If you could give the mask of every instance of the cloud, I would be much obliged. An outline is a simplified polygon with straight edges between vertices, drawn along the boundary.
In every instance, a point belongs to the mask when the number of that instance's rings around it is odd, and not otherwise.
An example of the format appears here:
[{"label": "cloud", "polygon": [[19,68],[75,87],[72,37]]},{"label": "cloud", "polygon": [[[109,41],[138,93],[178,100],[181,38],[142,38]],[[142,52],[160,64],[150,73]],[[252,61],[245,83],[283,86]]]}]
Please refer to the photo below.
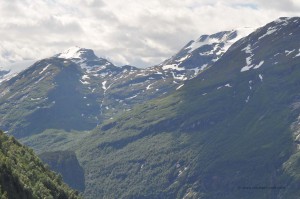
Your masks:
[{"label": "cloud", "polygon": [[238,0],[169,0],[163,1],[159,0],[143,1],[129,0],[125,2],[121,0],[12,0],[0,2],[0,46],[5,55],[10,54],[12,58],[37,59],[48,57],[60,52],[73,45],[94,49],[99,56],[106,57],[116,64],[129,64],[143,67],[157,64],[171,56],[192,39],[196,39],[202,34],[208,34],[224,30],[228,30],[244,26],[259,27],[281,16],[299,16],[300,4],[299,0],[283,0],[279,1],[263,0],[250,0],[246,1]]}]

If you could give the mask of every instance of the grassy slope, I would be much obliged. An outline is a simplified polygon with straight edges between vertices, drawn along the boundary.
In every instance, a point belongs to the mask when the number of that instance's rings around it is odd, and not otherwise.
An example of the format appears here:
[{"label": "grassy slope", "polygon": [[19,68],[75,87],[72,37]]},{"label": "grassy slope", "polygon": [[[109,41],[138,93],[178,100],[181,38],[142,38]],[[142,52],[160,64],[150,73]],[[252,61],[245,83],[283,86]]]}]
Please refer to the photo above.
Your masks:
[{"label": "grassy slope", "polygon": [[[296,120],[300,110],[292,106],[299,101],[299,88],[300,82],[299,57],[292,60],[291,56],[281,55],[279,63],[275,65],[275,54],[281,50],[298,48],[297,44],[289,40],[296,40],[299,32],[294,32],[293,39],[278,34],[272,41],[261,42],[255,53],[254,61],[264,59],[265,63],[262,67],[256,70],[240,73],[240,68],[245,65],[245,56],[242,50],[248,45],[246,40],[237,44],[210,69],[201,74],[197,79],[187,82],[185,86],[173,95],[146,103],[125,114],[107,122],[90,133],[80,134],[57,131],[53,137],[52,130],[47,130],[39,135],[24,139],[24,143],[29,143],[41,152],[48,150],[52,151],[69,149],[76,151],[80,161],[85,170],[86,186],[85,194],[86,198],[183,198],[244,198],[296,198],[299,193],[297,187],[300,179],[298,173],[300,155],[295,149],[293,133],[290,127]],[[261,186],[265,187],[282,186],[286,189],[239,189],[244,186],[249,187]],[[229,83],[233,87],[216,89]],[[249,40],[262,36],[254,33]],[[252,91],[248,88],[251,79]],[[263,75],[263,81],[259,79],[259,74]],[[244,101],[250,96],[249,103]]]},{"label": "grassy slope", "polygon": [[[282,45],[289,49],[297,47],[296,44],[286,43],[279,34],[270,45],[261,44],[262,48],[258,48],[255,58],[258,60],[262,58],[266,59],[264,67],[246,72],[240,74],[240,69],[245,63],[245,56],[242,50],[248,45],[246,40],[232,48],[214,67],[200,75],[198,79],[187,82],[185,87],[173,95],[147,103],[120,117],[107,123],[97,129],[85,139],[77,150],[83,166],[86,170],[86,178],[87,186],[85,194],[88,198],[98,197],[111,198],[181,198],[185,196],[192,198],[276,198],[283,197],[296,198],[298,190],[294,188],[299,180],[291,176],[296,167],[282,169],[284,164],[295,151],[290,125],[296,120],[299,113],[299,109],[292,109],[292,104],[298,101],[300,80],[299,58],[281,57],[280,61],[275,67],[273,57],[276,51],[282,50]],[[268,187],[264,189],[241,189],[241,187],[258,187]],[[216,89],[228,83],[232,84],[232,88],[225,87]],[[275,186],[282,186],[286,189],[269,189]],[[254,33],[250,39],[260,37]],[[249,89],[249,81],[252,81],[252,90]],[[259,74],[263,75],[263,80],[259,79]],[[246,103],[248,95],[251,99]]]}]

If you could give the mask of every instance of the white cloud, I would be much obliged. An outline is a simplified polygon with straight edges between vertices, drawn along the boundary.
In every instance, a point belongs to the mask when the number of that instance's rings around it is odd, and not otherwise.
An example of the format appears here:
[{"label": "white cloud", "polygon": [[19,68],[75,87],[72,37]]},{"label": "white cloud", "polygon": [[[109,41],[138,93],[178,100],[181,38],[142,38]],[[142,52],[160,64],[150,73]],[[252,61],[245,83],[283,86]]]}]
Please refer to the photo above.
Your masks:
[{"label": "white cloud", "polygon": [[146,66],[157,64],[175,53],[190,40],[195,39],[202,34],[212,33],[223,30],[227,30],[245,26],[259,27],[281,16],[300,16],[300,0],[283,0],[279,1],[267,0],[250,0],[246,1],[238,0],[153,0],[147,1],[125,0],[66,0],[62,1],[54,0],[12,0],[0,2],[0,54],[11,54],[11,59],[37,59],[48,57],[74,45],[94,49],[99,56],[107,57],[113,62],[119,64],[130,64],[140,66]]}]

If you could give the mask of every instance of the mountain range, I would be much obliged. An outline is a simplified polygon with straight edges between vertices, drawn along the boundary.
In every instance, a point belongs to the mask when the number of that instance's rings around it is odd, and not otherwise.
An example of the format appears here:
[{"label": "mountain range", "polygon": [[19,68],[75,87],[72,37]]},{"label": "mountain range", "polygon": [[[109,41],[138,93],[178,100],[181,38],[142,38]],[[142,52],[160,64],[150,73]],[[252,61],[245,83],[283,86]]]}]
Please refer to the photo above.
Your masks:
[{"label": "mountain range", "polygon": [[16,137],[22,137],[42,132],[47,129],[81,130],[90,130],[108,119],[113,119],[114,115],[130,111],[136,105],[168,94],[182,87],[185,81],[196,77],[198,73],[210,67],[226,50],[232,43],[245,35],[250,29],[245,31],[226,31],[211,35],[203,35],[198,40],[190,42],[173,57],[156,66],[143,69],[128,65],[120,67],[116,66],[104,58],[98,58],[92,50],[77,47],[73,47],[52,57],[38,61],[28,68],[19,73],[14,74],[14,77],[0,84],[0,116],[1,120],[0,126],[4,131],[8,131]]},{"label": "mountain range", "polygon": [[36,151],[50,166],[56,165],[56,171],[63,173],[62,165],[69,161],[75,161],[67,168],[85,177],[76,179],[77,185],[71,186],[82,190],[85,198],[250,198],[297,198],[299,194],[299,102],[300,26],[300,17],[281,18],[255,30],[247,28],[236,31],[225,31],[210,35],[204,35],[189,43],[173,56],[162,63],[155,66],[143,69],[132,66],[116,66],[106,59],[97,57],[92,50],[74,47],[52,57],[41,60],[9,79],[2,82],[0,86],[0,127]]}]

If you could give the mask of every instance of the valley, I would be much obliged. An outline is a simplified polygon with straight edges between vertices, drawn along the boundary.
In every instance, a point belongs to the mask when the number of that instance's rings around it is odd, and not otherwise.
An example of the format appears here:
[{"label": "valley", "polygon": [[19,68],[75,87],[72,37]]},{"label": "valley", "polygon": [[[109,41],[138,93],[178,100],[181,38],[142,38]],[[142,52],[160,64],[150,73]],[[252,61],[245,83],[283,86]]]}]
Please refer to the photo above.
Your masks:
[{"label": "valley", "polygon": [[91,49],[73,47],[59,54],[40,60],[11,78],[2,81],[0,85],[0,128],[34,150],[51,168],[60,173],[68,185],[82,192],[84,198],[199,198],[203,199],[232,198],[297,198],[299,194],[299,130],[300,42],[300,17],[280,18],[257,29],[250,28],[220,32],[210,35],[203,35],[187,44],[173,56],[160,64],[146,68],[139,68],[127,65],[117,67],[107,59],[97,57]]}]

